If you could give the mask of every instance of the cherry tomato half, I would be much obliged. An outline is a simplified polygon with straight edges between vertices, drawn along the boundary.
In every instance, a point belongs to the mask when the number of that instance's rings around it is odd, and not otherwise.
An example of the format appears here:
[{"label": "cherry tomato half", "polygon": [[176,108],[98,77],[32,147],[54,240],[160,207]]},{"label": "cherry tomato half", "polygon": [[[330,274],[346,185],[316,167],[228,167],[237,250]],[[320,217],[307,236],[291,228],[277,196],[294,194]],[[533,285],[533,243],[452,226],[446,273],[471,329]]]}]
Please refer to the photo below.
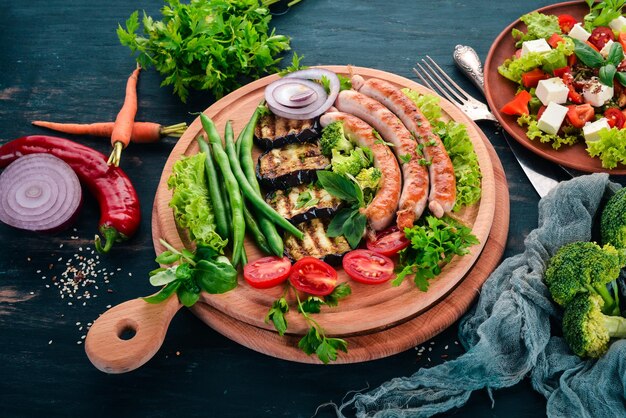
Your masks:
[{"label": "cherry tomato half", "polygon": [[567,118],[574,127],[578,128],[582,128],[587,122],[592,120],[595,114],[594,109],[590,104],[584,104],[580,105],[572,105],[568,106]]},{"label": "cherry tomato half", "polygon": [[291,261],[286,257],[280,257],[272,256],[258,259],[245,265],[243,269],[243,276],[247,283],[256,288],[269,288],[277,285],[285,281],[289,275],[291,267]]},{"label": "cherry tomato half", "polygon": [[564,34],[568,34],[572,28],[576,23],[578,23],[576,19],[571,15],[567,14],[563,14],[558,16],[558,20],[559,26],[561,30]]},{"label": "cherry tomato half", "polygon": [[608,108],[604,113],[604,117],[608,118],[608,123],[610,127],[616,127],[619,129],[623,129],[626,118],[622,112],[618,108],[612,107],[614,108]]},{"label": "cherry tomato half", "polygon": [[609,40],[615,40],[614,34],[611,28],[607,27],[599,26],[592,30],[591,34],[588,41],[600,50],[601,50]]},{"label": "cherry tomato half", "polygon": [[337,283],[337,272],[333,267],[322,261],[313,257],[304,257],[296,262],[292,267],[289,276],[290,283],[299,291],[316,296],[324,296],[332,293]]},{"label": "cherry tomato half", "polygon": [[374,240],[367,240],[366,246],[370,250],[386,256],[392,256],[408,246],[410,242],[406,237],[403,231],[399,231],[397,225],[382,231],[377,234]]},{"label": "cherry tomato half", "polygon": [[355,281],[366,284],[378,284],[386,282],[393,277],[394,264],[392,260],[381,254],[368,250],[354,250],[346,254],[343,259],[343,267],[347,274]]}]

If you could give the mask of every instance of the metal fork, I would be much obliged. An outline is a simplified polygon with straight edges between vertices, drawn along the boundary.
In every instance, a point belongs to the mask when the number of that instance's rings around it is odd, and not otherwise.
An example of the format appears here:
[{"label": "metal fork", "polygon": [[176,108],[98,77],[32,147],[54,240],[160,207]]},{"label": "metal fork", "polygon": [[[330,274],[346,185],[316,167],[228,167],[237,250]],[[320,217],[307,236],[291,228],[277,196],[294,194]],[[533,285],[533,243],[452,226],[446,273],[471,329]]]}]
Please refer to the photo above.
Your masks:
[{"label": "metal fork", "polygon": [[[492,121],[499,125],[497,120],[486,104],[473,97],[464,90],[453,80],[443,70],[428,54],[421,62],[417,62],[413,70],[422,82],[432,90],[438,92],[463,111],[472,121],[487,120]],[[509,140],[506,132],[502,130],[503,135],[514,156],[540,197],[544,196],[559,182],[554,178],[558,177],[550,167],[542,166],[532,162],[536,160],[527,150],[513,140]],[[474,50],[468,47],[464,47],[470,49],[478,61],[480,74],[473,74],[472,81],[484,92],[482,82],[482,67]],[[478,75],[481,79],[477,80]]]}]

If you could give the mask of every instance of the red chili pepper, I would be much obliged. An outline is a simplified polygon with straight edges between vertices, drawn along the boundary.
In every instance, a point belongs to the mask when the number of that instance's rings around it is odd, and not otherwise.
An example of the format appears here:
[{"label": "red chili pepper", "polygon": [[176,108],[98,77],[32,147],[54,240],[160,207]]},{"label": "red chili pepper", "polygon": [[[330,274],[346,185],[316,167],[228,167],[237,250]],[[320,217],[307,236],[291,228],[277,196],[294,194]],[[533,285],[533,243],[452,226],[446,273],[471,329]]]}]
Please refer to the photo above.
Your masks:
[{"label": "red chili pepper", "polygon": [[98,151],[78,143],[62,138],[38,135],[22,137],[0,146],[0,168],[4,167],[23,155],[38,153],[47,153],[55,156],[65,161],[76,173],[82,183],[86,186],[99,202],[101,213],[99,224],[99,230],[105,239],[105,243],[102,247],[100,236],[96,235],[95,240],[95,247],[100,252],[105,253],[110,250],[114,242],[124,241],[134,235],[139,226],[141,216],[138,196],[129,178],[120,168],[108,165],[106,156]]}]

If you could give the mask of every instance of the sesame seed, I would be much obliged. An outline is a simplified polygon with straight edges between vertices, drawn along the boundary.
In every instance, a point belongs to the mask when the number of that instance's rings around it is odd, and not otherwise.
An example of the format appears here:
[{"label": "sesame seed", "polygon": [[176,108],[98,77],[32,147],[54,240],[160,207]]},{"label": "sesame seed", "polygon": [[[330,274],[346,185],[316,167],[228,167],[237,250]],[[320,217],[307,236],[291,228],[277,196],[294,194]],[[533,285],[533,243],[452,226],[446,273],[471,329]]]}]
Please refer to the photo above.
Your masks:
[{"label": "sesame seed", "polygon": [[49,340],[48,345],[51,345],[53,341],[54,340]]},{"label": "sesame seed", "polygon": [[77,341],[78,346],[79,345],[82,344],[82,341]]}]

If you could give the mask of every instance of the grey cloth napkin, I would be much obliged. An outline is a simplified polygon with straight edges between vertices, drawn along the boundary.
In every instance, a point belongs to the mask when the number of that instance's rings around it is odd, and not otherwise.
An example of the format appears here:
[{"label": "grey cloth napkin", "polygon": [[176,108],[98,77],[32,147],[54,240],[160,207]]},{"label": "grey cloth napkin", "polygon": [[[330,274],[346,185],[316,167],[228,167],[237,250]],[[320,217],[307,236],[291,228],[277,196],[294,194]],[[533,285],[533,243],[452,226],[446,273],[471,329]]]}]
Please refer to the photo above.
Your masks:
[{"label": "grey cloth napkin", "polygon": [[467,352],[458,358],[431,368],[422,368],[411,376],[395,378],[368,392],[356,394],[338,409],[338,417],[349,407],[355,407],[357,417],[427,417],[465,404],[473,391],[480,389],[492,390],[514,385],[529,374],[534,388],[547,398],[547,415],[551,417],[626,417],[626,340],[615,342],[605,356],[598,360],[583,360],[571,353],[560,334],[560,329],[551,330],[551,321],[560,325],[562,310],[552,302],[542,277],[548,260],[563,245],[571,242],[592,240],[592,228],[603,198],[611,195],[622,186],[611,182],[607,174],[593,174],[579,177],[562,183],[540,201],[538,228],[532,231],[525,240],[525,251],[503,261],[483,285],[477,305],[460,322],[459,337]]}]

